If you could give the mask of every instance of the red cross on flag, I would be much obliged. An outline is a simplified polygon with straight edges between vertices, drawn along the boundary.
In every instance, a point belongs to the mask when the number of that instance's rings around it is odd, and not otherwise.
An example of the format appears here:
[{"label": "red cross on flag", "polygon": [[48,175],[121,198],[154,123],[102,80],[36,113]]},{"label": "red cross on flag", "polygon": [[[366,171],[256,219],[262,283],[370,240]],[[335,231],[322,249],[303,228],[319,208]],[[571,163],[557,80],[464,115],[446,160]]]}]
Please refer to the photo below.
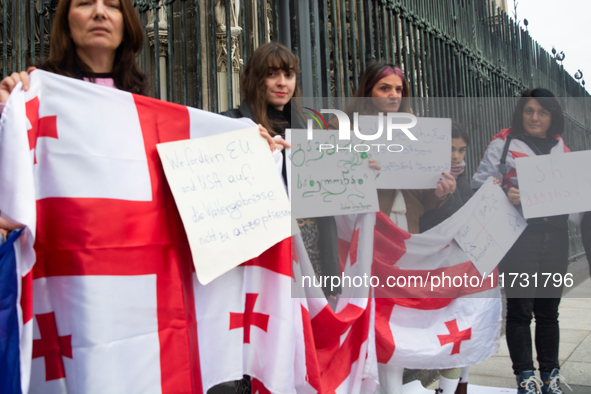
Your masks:
[{"label": "red cross on flag", "polygon": [[[292,268],[295,280],[292,292],[301,309],[301,320],[304,336],[304,347],[297,352],[296,368],[305,370],[306,380],[299,385],[302,392],[334,393],[343,394],[347,393],[374,392],[378,380],[376,352],[374,336],[374,306],[369,288],[363,287],[345,287],[335,306],[330,305],[319,287],[309,286],[309,278],[316,277],[300,234],[294,238],[295,253],[292,257]],[[373,233],[375,214],[363,214],[337,217],[339,240],[342,249],[344,276],[362,276],[371,272]]]},{"label": "red cross on flag", "polygon": [[201,364],[204,391],[222,382],[241,379],[244,373],[257,380],[262,388],[272,393],[285,393],[294,392],[297,379],[304,379],[303,374],[298,378],[294,366],[296,347],[301,346],[297,338],[302,334],[294,322],[294,317],[299,310],[297,300],[292,299],[290,293],[292,280],[289,259],[291,251],[291,242],[288,238],[272,247],[260,256],[226,273],[204,286],[195,281],[195,300],[200,352],[201,359],[208,361]]},{"label": "red cross on flag", "polygon": [[[31,393],[204,393],[203,379],[201,343],[218,343],[218,332],[197,333],[197,305],[205,302],[195,290],[193,265],[187,240],[156,151],[156,143],[199,137],[244,128],[244,121],[229,119],[218,115],[40,71],[31,73],[31,89],[24,93],[17,89],[5,107],[1,118],[0,145],[0,208],[4,217],[21,222],[36,230],[35,256],[32,252],[33,233],[23,238],[22,275],[26,274],[37,257],[32,273],[33,301],[23,292],[23,321],[29,324],[32,335],[28,356],[31,364]],[[228,292],[244,301],[231,304],[231,311],[248,314],[244,299],[247,293],[258,294],[253,311],[268,314],[268,283],[261,281],[258,286],[226,287],[216,295],[221,301]],[[271,316],[266,332],[259,328],[263,324],[255,316],[250,320],[244,318],[242,323],[250,328],[251,343],[260,333],[276,335],[276,321]],[[229,332],[239,338],[241,349],[246,335],[241,328]],[[268,335],[265,344],[270,348],[278,346]],[[248,266],[236,275],[236,281],[242,281]],[[225,315],[224,330],[229,331],[229,310]],[[293,335],[287,332],[283,343],[293,342]],[[258,374],[262,384],[268,384],[266,374]],[[258,351],[252,353],[256,365],[265,358],[255,358]],[[294,328],[290,318],[281,323]],[[273,258],[280,260],[281,254],[274,253]],[[25,366],[22,373],[29,377]],[[269,268],[251,267],[265,271]]]}]

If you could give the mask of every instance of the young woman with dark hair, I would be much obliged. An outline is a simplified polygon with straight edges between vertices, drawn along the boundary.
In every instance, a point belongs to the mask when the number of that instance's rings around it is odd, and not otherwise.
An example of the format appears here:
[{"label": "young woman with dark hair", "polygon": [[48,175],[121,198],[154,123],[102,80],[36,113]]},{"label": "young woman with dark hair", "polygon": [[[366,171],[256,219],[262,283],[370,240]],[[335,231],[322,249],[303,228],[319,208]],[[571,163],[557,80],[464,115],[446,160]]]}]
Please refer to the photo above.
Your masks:
[{"label": "young woman with dark hair", "polygon": [[[306,129],[306,124],[300,110],[292,105],[292,97],[301,97],[297,81],[297,73],[299,73],[299,58],[286,47],[280,44],[271,42],[260,46],[250,57],[241,75],[241,92],[244,99],[238,108],[224,112],[223,115],[234,117],[247,117],[266,128],[274,138],[277,145],[282,149],[286,144],[283,138],[287,128]],[[317,276],[340,276],[338,249],[338,238],[336,224],[333,216],[297,220],[309,256]],[[330,285],[322,288],[327,296],[335,296],[340,292],[340,288],[331,290]],[[282,176],[287,183],[285,157],[283,157]]]},{"label": "young woman with dark hair", "polygon": [[[376,115],[380,112],[402,112],[411,113],[409,100],[410,94],[408,83],[401,69],[393,64],[376,62],[369,65],[363,75],[351,101],[347,106],[346,111],[351,118],[354,111],[362,115]],[[419,219],[427,212],[441,207],[456,190],[456,180],[452,175],[445,173],[435,186],[435,189],[421,190],[400,190],[378,189],[378,197],[381,211],[385,214],[399,227],[413,233],[419,233]],[[389,365],[379,364],[380,379],[382,383],[378,392],[383,393],[389,390],[396,394],[402,391],[402,377],[404,368]],[[445,377],[440,378],[440,391],[445,394],[450,394],[455,392],[461,368],[441,372],[445,376],[452,376],[451,383],[445,386]]]},{"label": "young woman with dark hair", "polygon": [[[533,283],[524,285],[510,286],[505,281],[507,299],[506,338],[517,381],[518,393],[561,394],[558,354],[559,340],[558,308],[563,288],[535,287]],[[491,176],[500,179],[510,201],[521,211],[521,202],[514,160],[518,157],[542,155],[559,155],[570,151],[560,136],[564,129],[564,116],[557,99],[548,89],[537,88],[525,91],[516,106],[511,127],[502,131],[494,137],[487,148],[481,163],[472,179],[472,188],[478,188]],[[507,274],[517,274],[530,277],[537,273],[550,273],[565,276],[568,265],[568,214],[527,220],[528,226],[500,263],[499,270]],[[530,328],[532,315],[536,317],[535,344],[539,366],[541,381],[535,376],[532,355],[532,341]]]},{"label": "young woman with dark hair", "polygon": [[[404,112],[411,113],[408,99],[410,95],[408,84],[400,68],[393,64],[375,62],[369,65],[362,76],[359,85],[345,111],[351,116],[354,111],[362,115],[376,115],[380,112]],[[434,189],[424,190],[388,190],[382,189],[378,190],[378,197],[381,211],[387,215],[400,227],[412,233],[419,233],[419,219],[426,211],[440,207],[447,199],[449,194],[454,192],[456,187],[456,180],[449,174],[445,173]],[[402,206],[404,213],[397,213],[397,209]]]}]

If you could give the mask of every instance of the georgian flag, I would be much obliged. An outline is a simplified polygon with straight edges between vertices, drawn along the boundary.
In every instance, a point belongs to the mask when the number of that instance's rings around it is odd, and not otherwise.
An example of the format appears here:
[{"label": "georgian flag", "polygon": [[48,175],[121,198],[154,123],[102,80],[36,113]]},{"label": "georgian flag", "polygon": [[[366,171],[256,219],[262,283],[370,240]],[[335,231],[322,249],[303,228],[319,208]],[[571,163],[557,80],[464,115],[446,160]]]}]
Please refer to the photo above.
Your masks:
[{"label": "georgian flag", "polygon": [[[298,393],[344,393],[374,392],[377,384],[377,364],[374,335],[374,305],[368,288],[344,288],[336,303],[334,311],[319,287],[304,285],[304,277],[313,278],[315,274],[300,235],[293,236],[292,266],[293,278],[293,295],[299,302],[305,347],[297,353],[296,368],[305,368],[306,381],[298,387]],[[369,274],[371,267],[374,222],[376,214],[363,214],[356,217],[339,217],[338,223],[339,235],[350,246],[347,252],[344,274],[349,276]]]},{"label": "georgian flag", "polygon": [[252,392],[256,392],[255,385],[262,391],[273,393],[295,393],[296,382],[304,380],[304,375],[298,375],[294,366],[296,358],[296,346],[303,346],[301,325],[294,323],[294,317],[300,313],[299,301],[291,298],[291,271],[290,262],[291,244],[290,239],[285,239],[268,250],[260,256],[228,272],[204,286],[198,283],[194,275],[196,312],[200,350],[201,366],[204,392],[215,385],[226,381],[239,380],[246,374],[252,378],[253,383]]},{"label": "georgian flag", "polygon": [[436,276],[482,278],[466,254],[453,239],[474,211],[485,188],[482,188],[466,205],[444,222],[423,234],[411,234],[397,227],[382,213],[377,214],[373,268],[373,273],[380,278],[380,283],[385,283],[388,277],[403,278],[410,282],[411,278],[421,277],[427,284],[423,287],[414,285],[406,288],[385,286],[376,288],[376,335],[378,359],[379,363],[414,369],[440,369],[461,367],[482,362],[497,352],[502,318],[501,297],[496,278],[496,271],[478,283],[474,282],[467,286],[445,282],[446,285],[431,289],[429,278]]},{"label": "georgian flag", "polygon": [[[199,137],[243,128],[245,123],[214,114],[39,71],[31,73],[31,89],[25,93],[16,88],[3,111],[0,143],[0,207],[3,216],[36,230],[35,248],[36,262],[32,270],[33,312],[23,307],[23,321],[32,328],[31,375],[30,393],[204,393],[201,366],[211,361],[201,357],[197,331],[193,265],[187,240],[171,193],[166,182],[156,149],[156,143]],[[31,231],[23,240],[22,276],[34,263],[33,235]],[[249,289],[226,289],[238,293]],[[208,337],[205,341],[217,341],[217,337]],[[26,364],[20,372],[27,375]],[[236,305],[236,313],[245,311]],[[255,309],[264,301],[259,299]]]}]

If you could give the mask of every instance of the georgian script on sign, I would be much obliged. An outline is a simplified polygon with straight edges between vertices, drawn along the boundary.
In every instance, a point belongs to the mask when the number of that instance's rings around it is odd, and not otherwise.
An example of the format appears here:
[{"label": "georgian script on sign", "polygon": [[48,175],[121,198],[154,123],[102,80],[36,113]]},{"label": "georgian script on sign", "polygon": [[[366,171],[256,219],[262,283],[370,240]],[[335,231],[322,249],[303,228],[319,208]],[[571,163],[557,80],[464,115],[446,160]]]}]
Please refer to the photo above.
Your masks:
[{"label": "georgian script on sign", "polygon": [[555,155],[545,155],[530,157],[516,158],[516,167],[519,185],[521,204],[525,218],[532,218],[574,213],[587,211],[591,210],[591,175],[589,171],[591,167],[591,151],[586,151]]},{"label": "georgian script on sign", "polygon": [[[391,139],[388,139],[388,134],[384,131],[379,139],[367,142],[372,148],[370,152],[372,158],[376,159],[381,166],[381,174],[376,181],[377,189],[435,189],[442,173],[450,171],[451,161],[451,119],[443,118],[417,118],[417,125],[409,130],[418,140],[412,140],[400,130],[393,130]],[[376,134],[380,125],[378,116],[359,116],[360,129],[363,134],[370,135]],[[382,117],[382,124],[386,118]],[[385,125],[381,124],[385,131]]]},{"label": "georgian script on sign", "polygon": [[164,170],[187,234],[192,253],[198,279],[202,284],[206,284],[234,267],[259,255],[273,245],[291,235],[291,210],[286,193],[267,142],[261,137],[257,127],[207,137],[159,144],[157,148]]},{"label": "georgian script on sign", "polygon": [[[355,150],[355,145],[360,142],[354,138],[349,141],[338,141],[338,130],[314,130],[314,136],[312,140],[307,140],[307,130],[287,130],[287,137],[291,142],[292,147],[287,150],[288,180],[290,197],[295,218],[305,218],[377,212],[379,208],[375,183],[376,173],[369,167],[367,153]],[[327,145],[333,145],[333,148],[319,149],[322,144]]]}]

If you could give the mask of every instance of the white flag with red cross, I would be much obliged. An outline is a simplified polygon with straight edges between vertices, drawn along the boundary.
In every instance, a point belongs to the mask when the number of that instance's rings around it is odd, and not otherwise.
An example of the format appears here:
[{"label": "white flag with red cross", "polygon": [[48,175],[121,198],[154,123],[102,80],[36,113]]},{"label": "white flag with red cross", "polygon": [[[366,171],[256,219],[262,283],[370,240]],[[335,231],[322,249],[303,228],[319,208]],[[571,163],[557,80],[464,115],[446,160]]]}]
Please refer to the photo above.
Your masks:
[{"label": "white flag with red cross", "polygon": [[[366,287],[345,286],[337,301],[334,311],[320,288],[312,285],[315,275],[300,234],[293,238],[292,264],[293,276],[293,295],[300,303],[305,348],[297,352],[298,356],[296,367],[305,368],[307,380],[297,388],[299,393],[344,393],[374,392],[377,384],[377,364],[374,334],[374,306],[371,297],[370,289]],[[346,259],[344,266],[344,275],[361,277],[370,273],[372,256],[373,232],[375,214],[365,214],[356,216],[340,217],[338,221],[339,236],[348,247],[342,254]]]},{"label": "white flag with red cross", "polygon": [[291,244],[289,238],[272,247],[260,256],[222,275],[206,285],[199,284],[195,278],[195,300],[203,384],[204,391],[222,382],[242,379],[244,373],[252,378],[253,394],[257,386],[259,391],[274,393],[294,393],[297,379],[302,380],[303,376],[297,376],[294,366],[298,337],[302,336],[301,328],[294,322],[294,318],[299,311],[299,303],[291,297],[291,273],[290,260]]},{"label": "white flag with red cross", "polygon": [[411,234],[399,228],[383,213],[378,213],[375,230],[375,242],[373,272],[386,285],[375,288],[377,350],[379,363],[414,369],[440,369],[461,367],[481,362],[497,352],[501,325],[501,300],[496,271],[483,277],[453,238],[466,223],[480,201],[480,194],[476,194],[461,210],[439,225],[424,234]]},{"label": "white flag with red cross", "polygon": [[[205,112],[35,70],[31,75],[31,89],[24,93],[18,92],[25,107],[13,117],[10,100],[2,115],[2,135],[8,130],[20,130],[23,139],[15,156],[29,159],[29,177],[34,178],[34,186],[25,197],[33,202],[27,210],[36,210],[35,264],[32,270],[33,311],[22,315],[32,323],[31,393],[203,393],[203,389],[195,306],[194,271],[188,244],[173,198],[165,179],[155,145],[159,143],[204,136],[244,128],[244,122]],[[9,189],[1,189],[0,200],[14,197]],[[256,308],[261,301],[247,299]],[[234,312],[244,312],[244,306]],[[217,341],[215,336],[205,340]]]}]

